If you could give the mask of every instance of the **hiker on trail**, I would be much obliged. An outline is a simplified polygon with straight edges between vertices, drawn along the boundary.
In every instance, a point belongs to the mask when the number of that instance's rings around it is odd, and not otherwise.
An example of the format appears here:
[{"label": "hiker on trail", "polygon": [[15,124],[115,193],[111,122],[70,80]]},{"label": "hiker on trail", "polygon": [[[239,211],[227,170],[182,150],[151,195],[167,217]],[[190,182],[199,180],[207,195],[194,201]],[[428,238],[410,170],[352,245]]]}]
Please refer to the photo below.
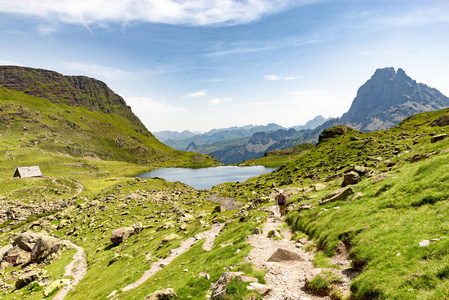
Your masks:
[{"label": "hiker on trail", "polygon": [[279,208],[279,212],[281,216],[285,215],[284,208],[285,210],[286,200],[286,199],[284,195],[282,190],[280,190],[278,195],[274,198],[277,200]]}]

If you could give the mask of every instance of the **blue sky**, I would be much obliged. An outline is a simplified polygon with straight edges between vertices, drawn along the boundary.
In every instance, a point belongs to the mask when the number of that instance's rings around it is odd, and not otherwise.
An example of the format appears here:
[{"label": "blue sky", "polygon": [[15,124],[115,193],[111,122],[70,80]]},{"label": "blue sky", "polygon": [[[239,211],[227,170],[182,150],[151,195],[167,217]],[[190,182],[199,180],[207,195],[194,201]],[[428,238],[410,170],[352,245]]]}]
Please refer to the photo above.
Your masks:
[{"label": "blue sky", "polygon": [[0,64],[13,64],[54,70],[66,75],[85,75],[101,80],[123,97],[150,131],[173,130],[207,131],[211,129],[251,124],[264,125],[272,122],[285,126],[301,125],[317,115],[338,117],[348,110],[358,88],[369,79],[377,68],[390,67],[403,68],[410,77],[438,89],[449,97],[449,0],[387,0],[107,0],[76,0],[71,1],[51,0],[0,0]]}]

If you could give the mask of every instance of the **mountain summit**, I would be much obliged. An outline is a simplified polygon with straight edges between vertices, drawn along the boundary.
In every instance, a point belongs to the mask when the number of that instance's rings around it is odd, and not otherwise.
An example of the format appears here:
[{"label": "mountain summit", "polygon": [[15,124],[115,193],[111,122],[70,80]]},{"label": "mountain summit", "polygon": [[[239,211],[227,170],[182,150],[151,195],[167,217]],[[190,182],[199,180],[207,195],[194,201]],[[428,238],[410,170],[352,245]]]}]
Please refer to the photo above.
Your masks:
[{"label": "mountain summit", "polygon": [[359,88],[350,108],[340,119],[341,123],[362,131],[372,131],[390,128],[397,124],[405,118],[417,113],[428,111],[438,110],[449,106],[449,98],[445,96],[439,91],[424,84],[418,83],[407,75],[403,69],[399,68],[396,73],[395,68],[389,67],[390,68],[377,69],[372,77],[363,85]]}]

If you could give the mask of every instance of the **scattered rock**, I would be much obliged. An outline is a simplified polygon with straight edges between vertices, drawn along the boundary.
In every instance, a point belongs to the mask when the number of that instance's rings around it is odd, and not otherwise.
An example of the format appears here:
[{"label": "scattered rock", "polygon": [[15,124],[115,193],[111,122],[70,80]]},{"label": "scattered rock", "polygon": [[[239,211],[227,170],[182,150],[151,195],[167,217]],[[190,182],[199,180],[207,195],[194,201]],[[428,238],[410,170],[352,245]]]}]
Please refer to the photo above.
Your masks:
[{"label": "scattered rock", "polygon": [[226,294],[226,288],[230,281],[237,276],[242,275],[244,274],[241,272],[223,272],[220,277],[214,285],[210,300],[223,299]]},{"label": "scattered rock", "polygon": [[360,176],[357,172],[353,171],[350,171],[344,175],[343,184],[342,182],[342,187],[343,187],[357,183],[357,182],[360,178]]},{"label": "scattered rock", "polygon": [[59,249],[61,241],[57,238],[51,237],[52,236],[41,235],[38,239],[36,243],[31,252],[31,258],[32,262],[40,263],[45,257],[47,257],[49,254],[56,253]]},{"label": "scattered rock", "polygon": [[44,275],[47,271],[38,268],[27,272],[22,275],[16,280],[15,285],[16,288],[19,289],[27,285],[33,281],[38,280],[40,279],[42,275]]},{"label": "scattered rock", "polygon": [[418,244],[420,247],[426,247],[430,245],[430,240],[424,240],[422,241]]},{"label": "scattered rock", "polygon": [[253,231],[253,235],[258,235],[262,234],[262,230],[258,227],[256,227]]},{"label": "scattered rock", "polygon": [[238,275],[237,278],[239,280],[245,283],[250,282],[258,282],[258,279],[256,278],[246,276],[242,275]]},{"label": "scattered rock", "polygon": [[44,289],[43,293],[45,297],[47,297],[57,290],[61,289],[61,288],[70,284],[70,280],[68,279],[58,279],[54,281]]},{"label": "scattered rock", "polygon": [[272,262],[291,261],[304,261],[298,254],[291,251],[279,248],[274,252],[268,260],[268,262]]},{"label": "scattered rock", "polygon": [[369,172],[369,169],[368,168],[363,166],[359,166],[355,165],[354,167],[353,165],[352,171],[356,172],[357,173],[361,176],[362,176]]},{"label": "scattered rock", "polygon": [[134,228],[132,227],[122,227],[124,228],[120,228],[113,231],[111,237],[111,242],[116,245],[120,244],[121,243],[130,237],[134,232]]},{"label": "scattered rock", "polygon": [[327,186],[323,184],[318,183],[314,185],[313,188],[315,191],[319,191],[327,188]]},{"label": "scattered rock", "polygon": [[5,254],[13,248],[13,246],[9,244],[1,248],[0,249],[0,262],[2,261]]},{"label": "scattered rock", "polygon": [[27,231],[22,233],[14,240],[13,245],[14,246],[18,245],[17,246],[26,251],[31,252],[41,234],[36,233]]},{"label": "scattered rock", "polygon": [[141,222],[137,222],[133,224],[132,227],[134,229],[134,233],[138,234],[139,233],[143,230],[143,226]]},{"label": "scattered rock", "polygon": [[31,256],[30,252],[23,250],[20,247],[16,246],[12,247],[7,253],[4,254],[3,259],[5,261],[13,265],[18,265],[30,262]]},{"label": "scattered rock", "polygon": [[419,153],[417,154],[415,154],[410,160],[411,163],[417,162],[418,161],[426,157],[424,156],[426,155]]},{"label": "scattered rock", "polygon": [[341,188],[334,191],[320,200],[319,203],[319,204],[323,204],[340,200],[343,200],[354,193],[353,189],[350,187],[346,188]]},{"label": "scattered rock", "polygon": [[266,285],[255,282],[251,282],[248,286],[247,289],[250,290],[254,290],[258,292],[259,294],[264,295],[271,291],[271,288]]},{"label": "scattered rock", "polygon": [[162,239],[162,243],[164,243],[172,241],[176,239],[179,239],[179,236],[178,235],[173,233],[173,234],[168,235],[166,236]]},{"label": "scattered rock", "polygon": [[167,288],[169,289],[159,290],[157,291],[148,295],[143,299],[145,300],[167,300],[176,299],[177,296],[173,288]]},{"label": "scattered rock", "polygon": [[226,211],[226,207],[221,205],[220,206],[216,206],[213,211],[213,213],[219,213],[224,212]]}]

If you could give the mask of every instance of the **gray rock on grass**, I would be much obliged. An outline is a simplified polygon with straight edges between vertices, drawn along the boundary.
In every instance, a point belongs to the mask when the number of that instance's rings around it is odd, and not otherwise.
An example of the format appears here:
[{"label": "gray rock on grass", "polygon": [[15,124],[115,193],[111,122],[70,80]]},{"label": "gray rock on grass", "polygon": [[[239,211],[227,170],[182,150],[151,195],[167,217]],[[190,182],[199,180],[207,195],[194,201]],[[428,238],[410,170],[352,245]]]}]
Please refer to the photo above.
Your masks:
[{"label": "gray rock on grass", "polygon": [[129,238],[132,234],[134,234],[135,229],[132,227],[123,227],[113,231],[111,237],[111,242],[115,245],[117,245],[123,242]]},{"label": "gray rock on grass", "polygon": [[319,203],[319,204],[323,204],[340,200],[344,200],[349,196],[354,194],[354,192],[352,188],[350,187],[346,187],[348,188],[341,188],[334,191],[320,200]]}]

